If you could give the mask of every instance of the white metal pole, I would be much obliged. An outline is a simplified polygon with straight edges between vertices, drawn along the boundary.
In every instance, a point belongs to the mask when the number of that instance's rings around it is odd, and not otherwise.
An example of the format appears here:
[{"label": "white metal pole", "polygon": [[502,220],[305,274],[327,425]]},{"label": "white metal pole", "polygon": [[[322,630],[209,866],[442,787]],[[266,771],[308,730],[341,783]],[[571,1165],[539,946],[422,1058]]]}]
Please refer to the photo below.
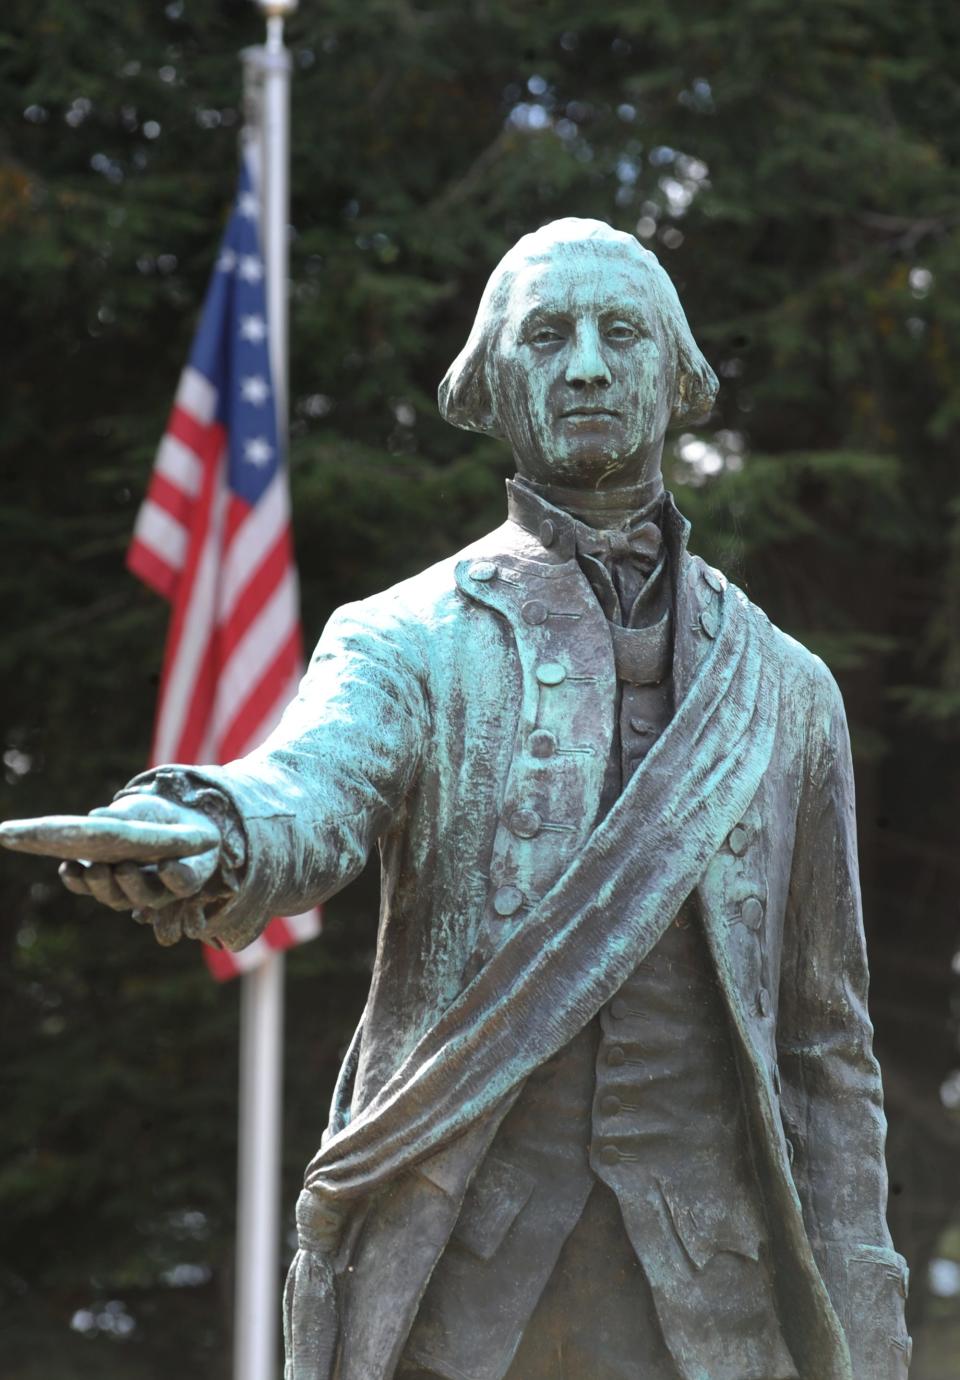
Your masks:
[{"label": "white metal pole", "polygon": [[234,1342],[234,1380],[275,1380],[280,1296],[278,1275],[280,1162],[282,1103],[284,956],[279,952],[241,978],[239,1165]]},{"label": "white metal pole", "polygon": [[[278,951],[241,980],[240,1104],[234,1352],[234,1380],[275,1380],[280,1309],[279,1267],[279,1213],[282,1129],[284,956]],[[267,19],[267,45],[246,53],[248,80],[255,77],[259,110],[262,227],[270,353],[280,443],[286,449],[288,394],[287,311],[289,185],[289,114],[290,56],[283,42],[284,17],[296,8],[297,0],[256,0]]]}]

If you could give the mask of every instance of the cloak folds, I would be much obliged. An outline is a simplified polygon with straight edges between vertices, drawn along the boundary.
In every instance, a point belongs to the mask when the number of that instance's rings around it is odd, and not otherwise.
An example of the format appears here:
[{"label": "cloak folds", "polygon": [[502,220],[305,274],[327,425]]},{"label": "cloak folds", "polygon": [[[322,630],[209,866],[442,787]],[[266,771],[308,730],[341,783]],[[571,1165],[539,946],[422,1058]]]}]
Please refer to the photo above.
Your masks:
[{"label": "cloak folds", "polygon": [[[702,876],[713,855],[749,805],[770,762],[776,736],[780,690],[775,657],[765,655],[766,625],[748,614],[737,591],[727,588],[720,603],[718,632],[669,725],[575,861],[421,1039],[386,1084],[349,1124],[328,1139],[309,1165],[297,1212],[300,1247],[291,1267],[284,1305],[288,1380],[330,1380],[336,1348],[338,1325],[332,1263],[338,1224],[350,1206],[454,1142],[514,1094],[531,1071],[567,1044],[615,993],[656,942]],[[622,895],[640,898],[628,911],[617,906]]]}]

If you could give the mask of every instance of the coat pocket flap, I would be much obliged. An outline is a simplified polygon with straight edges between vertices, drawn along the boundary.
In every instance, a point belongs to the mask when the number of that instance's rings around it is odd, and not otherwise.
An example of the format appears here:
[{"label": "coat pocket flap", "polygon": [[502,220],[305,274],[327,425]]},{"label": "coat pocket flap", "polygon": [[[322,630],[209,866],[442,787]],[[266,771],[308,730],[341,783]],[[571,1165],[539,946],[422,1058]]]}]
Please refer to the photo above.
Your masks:
[{"label": "coat pocket flap", "polygon": [[700,1271],[714,1255],[722,1251],[729,1251],[758,1261],[763,1234],[759,1213],[743,1194],[735,1194],[728,1199],[718,1197],[691,1200],[674,1186],[661,1180],[659,1187],[676,1234],[693,1265]]},{"label": "coat pocket flap", "polygon": [[531,1174],[504,1161],[488,1155],[466,1195],[452,1238],[481,1259],[488,1260],[494,1255],[516,1218],[531,1196],[536,1182]]}]

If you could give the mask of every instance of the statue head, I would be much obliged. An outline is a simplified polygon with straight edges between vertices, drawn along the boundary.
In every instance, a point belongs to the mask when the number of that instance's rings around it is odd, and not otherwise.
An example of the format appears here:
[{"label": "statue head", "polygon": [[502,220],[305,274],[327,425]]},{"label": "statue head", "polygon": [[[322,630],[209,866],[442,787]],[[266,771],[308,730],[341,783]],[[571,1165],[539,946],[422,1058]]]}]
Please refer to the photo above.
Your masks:
[{"label": "statue head", "polygon": [[522,237],[496,266],[486,286],[469,339],[439,387],[440,414],[453,425],[499,437],[511,443],[519,472],[530,479],[580,487],[622,486],[638,483],[658,473],[665,431],[671,422],[694,420],[710,411],[718,380],[695,343],[673,284],[655,256],[633,237],[597,220],[564,218]]}]

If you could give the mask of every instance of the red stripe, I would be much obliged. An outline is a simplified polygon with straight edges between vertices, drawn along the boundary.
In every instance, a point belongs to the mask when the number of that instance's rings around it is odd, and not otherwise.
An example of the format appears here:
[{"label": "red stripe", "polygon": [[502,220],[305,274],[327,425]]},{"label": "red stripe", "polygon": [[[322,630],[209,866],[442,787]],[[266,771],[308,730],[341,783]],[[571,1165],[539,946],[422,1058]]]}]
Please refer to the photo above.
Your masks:
[{"label": "red stripe", "polygon": [[216,459],[225,440],[225,430],[222,424],[218,422],[202,423],[183,407],[174,406],[167,425],[167,431],[186,446],[203,462]]},{"label": "red stripe", "polygon": [[220,982],[228,981],[239,975],[241,971],[236,964],[233,954],[227,950],[219,950],[205,943],[202,947],[203,956],[206,964],[213,977]]},{"label": "red stripe", "polygon": [[229,618],[220,628],[221,663],[225,664],[240,640],[293,566],[292,538],[289,529],[281,533],[233,604]]},{"label": "red stripe", "polygon": [[127,552],[126,563],[128,570],[162,597],[172,602],[175,598],[179,577],[179,573],[138,538],[134,537]]},{"label": "red stripe", "polygon": [[147,499],[153,501],[172,517],[185,526],[189,528],[191,515],[195,502],[195,497],[188,494],[163,475],[155,471],[152,476],[147,492]]},{"label": "red stripe", "polygon": [[224,525],[224,551],[228,552],[238,531],[247,517],[254,509],[248,502],[235,494],[231,494]]},{"label": "red stripe", "polygon": [[285,685],[289,684],[295,674],[302,657],[301,633],[298,626],[294,626],[271,662],[253,684],[250,692],[238,709],[217,744],[221,761],[229,761],[245,750],[267,714],[275,705]]},{"label": "red stripe", "polygon": [[263,936],[272,949],[283,950],[293,947],[296,942],[296,938],[288,927],[284,918],[276,917],[270,921],[264,932]]}]

